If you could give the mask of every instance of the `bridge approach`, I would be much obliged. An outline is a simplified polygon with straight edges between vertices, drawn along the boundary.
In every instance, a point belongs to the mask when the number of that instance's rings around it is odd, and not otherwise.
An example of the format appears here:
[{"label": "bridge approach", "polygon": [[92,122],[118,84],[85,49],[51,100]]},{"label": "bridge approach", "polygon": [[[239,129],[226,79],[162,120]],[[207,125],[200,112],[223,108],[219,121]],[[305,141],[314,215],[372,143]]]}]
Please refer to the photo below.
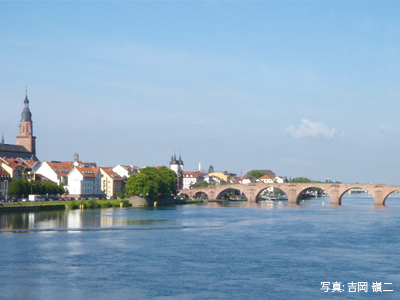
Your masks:
[{"label": "bridge approach", "polygon": [[300,195],[305,191],[311,188],[319,188],[325,191],[330,198],[330,203],[334,205],[340,205],[342,196],[351,189],[362,189],[370,193],[374,200],[374,205],[384,205],[387,198],[391,193],[400,190],[400,186],[395,185],[373,184],[347,184],[325,183],[251,183],[247,184],[233,184],[209,186],[204,188],[186,189],[179,190],[179,194],[185,194],[190,198],[194,198],[201,193],[203,193],[210,199],[221,199],[225,192],[230,189],[235,189],[244,194],[249,202],[257,202],[262,192],[268,188],[272,187],[277,188],[286,194],[289,203],[294,204],[298,204],[300,200]]}]

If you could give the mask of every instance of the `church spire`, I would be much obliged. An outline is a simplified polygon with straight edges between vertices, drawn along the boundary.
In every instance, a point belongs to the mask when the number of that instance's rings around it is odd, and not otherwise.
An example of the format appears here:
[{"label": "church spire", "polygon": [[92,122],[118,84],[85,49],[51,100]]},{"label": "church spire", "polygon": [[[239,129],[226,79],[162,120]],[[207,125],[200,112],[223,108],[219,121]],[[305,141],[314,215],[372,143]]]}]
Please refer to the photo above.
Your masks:
[{"label": "church spire", "polygon": [[24,108],[21,114],[21,121],[19,127],[19,134],[17,137],[16,145],[22,146],[24,147],[35,156],[36,154],[36,150],[35,141],[36,137],[33,136],[33,128],[32,115],[29,108],[29,101],[27,96],[27,92],[26,90],[26,95],[24,101]]},{"label": "church spire", "polygon": [[4,135],[2,135],[1,144],[4,144]]},{"label": "church spire", "polygon": [[184,164],[181,158],[181,151],[179,151],[179,160],[178,161],[179,165],[182,165],[183,167]]},{"label": "church spire", "polygon": [[27,95],[27,90],[26,92],[26,96],[24,102],[24,107],[23,111],[21,115],[21,122],[30,122],[32,121],[31,118],[32,115],[29,108],[29,101]]}]

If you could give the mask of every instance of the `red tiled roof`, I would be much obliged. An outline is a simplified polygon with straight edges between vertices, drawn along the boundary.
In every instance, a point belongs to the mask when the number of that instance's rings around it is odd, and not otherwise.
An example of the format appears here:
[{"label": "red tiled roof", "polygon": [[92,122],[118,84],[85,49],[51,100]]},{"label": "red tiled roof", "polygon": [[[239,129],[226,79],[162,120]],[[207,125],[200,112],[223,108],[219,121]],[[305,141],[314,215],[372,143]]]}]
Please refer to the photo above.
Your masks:
[{"label": "red tiled roof", "polygon": [[75,162],[56,162],[52,161],[50,162],[46,162],[53,170],[58,176],[65,177],[72,171],[75,166],[72,164]]},{"label": "red tiled roof", "polygon": [[229,180],[236,183],[240,183],[243,179],[243,177],[233,177]]},{"label": "red tiled roof", "polygon": [[275,179],[275,176],[273,177],[267,174],[264,175],[258,179],[271,179],[271,180]]},{"label": "red tiled roof", "polygon": [[[63,177],[67,177],[70,172],[75,168],[74,161],[47,161],[44,163],[47,163],[53,170],[57,175]],[[91,164],[86,163],[86,164],[80,161],[77,161],[79,167],[91,167]]]},{"label": "red tiled roof", "polygon": [[[4,162],[8,165],[14,170],[18,170],[18,168],[31,169],[33,165],[29,165],[27,161],[19,158],[9,158],[3,157],[2,160]],[[31,161],[30,159],[29,161]]]},{"label": "red tiled roof", "polygon": [[115,172],[110,168],[101,167],[100,169],[102,170],[109,176],[114,180],[119,181],[123,181],[123,178]]},{"label": "red tiled roof", "polygon": [[86,167],[76,167],[76,168],[83,176],[84,177],[95,177],[97,176],[99,171],[100,171],[100,168]]}]

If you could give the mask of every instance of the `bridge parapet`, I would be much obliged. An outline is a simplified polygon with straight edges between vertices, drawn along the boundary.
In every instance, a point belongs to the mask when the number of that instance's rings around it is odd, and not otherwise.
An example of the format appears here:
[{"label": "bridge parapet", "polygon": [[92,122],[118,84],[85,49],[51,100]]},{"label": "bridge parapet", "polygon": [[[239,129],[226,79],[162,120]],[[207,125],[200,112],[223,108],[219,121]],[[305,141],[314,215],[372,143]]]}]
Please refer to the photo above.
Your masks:
[{"label": "bridge parapet", "polygon": [[238,190],[246,196],[249,202],[253,203],[257,201],[261,192],[266,189],[272,187],[277,188],[286,194],[289,203],[298,204],[301,193],[310,188],[319,188],[325,191],[330,198],[330,203],[333,205],[341,205],[341,199],[344,194],[351,189],[359,188],[365,190],[370,193],[374,200],[374,205],[384,205],[386,198],[393,192],[400,190],[400,186],[395,185],[371,184],[357,184],[317,183],[252,183],[250,184],[233,184],[209,186],[204,188],[188,189],[184,189],[179,192],[182,194],[187,194],[190,198],[194,198],[196,194],[203,193],[208,196],[209,199],[219,199],[227,190],[232,189]]}]

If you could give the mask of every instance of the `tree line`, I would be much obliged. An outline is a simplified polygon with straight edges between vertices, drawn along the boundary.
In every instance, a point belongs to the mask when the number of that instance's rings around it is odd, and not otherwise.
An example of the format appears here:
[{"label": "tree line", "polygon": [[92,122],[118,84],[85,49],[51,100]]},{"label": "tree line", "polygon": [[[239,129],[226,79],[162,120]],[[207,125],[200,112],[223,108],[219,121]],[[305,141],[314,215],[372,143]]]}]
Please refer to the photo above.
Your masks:
[{"label": "tree line", "polygon": [[16,179],[11,182],[8,190],[8,194],[16,196],[19,198],[26,197],[30,194],[44,195],[48,194],[49,195],[58,195],[65,194],[66,192],[62,184],[59,185],[55,183],[48,181],[30,181],[19,178],[21,179]]}]

